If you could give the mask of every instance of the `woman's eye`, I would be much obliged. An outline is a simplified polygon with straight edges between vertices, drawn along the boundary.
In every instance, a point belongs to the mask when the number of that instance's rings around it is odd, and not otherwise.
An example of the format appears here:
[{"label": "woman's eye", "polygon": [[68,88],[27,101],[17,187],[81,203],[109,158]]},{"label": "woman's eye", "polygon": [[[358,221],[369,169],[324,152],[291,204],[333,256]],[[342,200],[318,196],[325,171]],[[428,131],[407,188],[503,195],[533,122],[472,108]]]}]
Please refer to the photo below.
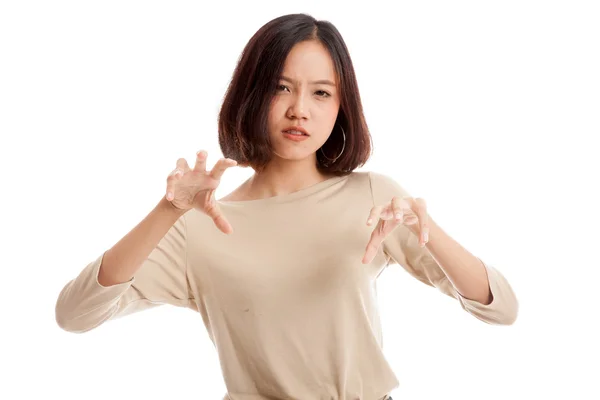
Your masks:
[{"label": "woman's eye", "polygon": [[[330,97],[330,94],[327,92],[322,90],[319,90],[314,93],[318,95],[316,96],[327,98],[325,97]],[[289,89],[287,86],[280,84],[281,85],[277,85],[277,91],[285,91],[285,90],[289,91]]]}]

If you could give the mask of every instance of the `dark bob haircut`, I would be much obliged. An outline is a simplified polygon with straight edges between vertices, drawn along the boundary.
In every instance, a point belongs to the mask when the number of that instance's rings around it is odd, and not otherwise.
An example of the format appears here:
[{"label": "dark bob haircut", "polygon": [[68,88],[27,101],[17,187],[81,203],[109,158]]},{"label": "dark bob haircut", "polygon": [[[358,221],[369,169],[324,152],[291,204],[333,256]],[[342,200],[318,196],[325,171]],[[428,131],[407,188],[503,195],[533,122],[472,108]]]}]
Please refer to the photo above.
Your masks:
[{"label": "dark bob haircut", "polygon": [[[335,26],[327,21],[319,21],[307,14],[289,14],[272,20],[261,27],[248,42],[241,54],[225,95],[218,117],[219,144],[224,157],[236,160],[239,166],[249,166],[258,171],[262,170],[273,157],[268,131],[268,114],[287,55],[297,43],[310,40],[318,41],[324,45],[332,58],[335,67],[340,95],[340,107],[335,125],[329,138],[317,153],[317,168],[322,172],[335,175],[346,175],[356,168],[364,165],[371,155],[372,141],[364,115],[353,64],[344,40]],[[327,158],[335,159],[344,148],[340,157],[332,164]],[[346,137],[344,146],[342,128]],[[321,152],[326,154],[326,159]]]}]

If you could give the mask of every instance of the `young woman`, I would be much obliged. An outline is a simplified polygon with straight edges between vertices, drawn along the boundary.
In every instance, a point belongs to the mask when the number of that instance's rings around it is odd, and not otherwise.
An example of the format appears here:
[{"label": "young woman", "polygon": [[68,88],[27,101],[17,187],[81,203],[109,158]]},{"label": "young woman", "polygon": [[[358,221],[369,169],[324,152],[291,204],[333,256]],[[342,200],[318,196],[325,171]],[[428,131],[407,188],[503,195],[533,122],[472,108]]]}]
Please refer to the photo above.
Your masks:
[{"label": "young woman", "polygon": [[[516,319],[519,304],[509,284],[498,270],[482,262],[454,241],[430,218],[423,200],[411,197],[397,182],[382,173],[353,171],[367,162],[371,152],[371,139],[365,120],[351,58],[339,31],[331,24],[300,13],[276,18],[259,29],[244,49],[223,102],[219,117],[219,141],[224,157],[207,171],[205,151],[199,151],[193,169],[182,158],[167,179],[166,193],[149,215],[112,247],[88,264],[60,293],[55,309],[58,325],[69,332],[86,332],[109,320],[161,304],[192,308],[200,314],[219,355],[229,400],[286,399],[355,399],[372,400],[387,399],[398,382],[382,351],[382,335],[376,300],[376,280],[386,265],[399,264],[415,278],[456,299],[461,308],[486,323],[509,325]],[[252,167],[255,174],[227,196],[218,200],[213,196],[225,171],[235,165]]]}]

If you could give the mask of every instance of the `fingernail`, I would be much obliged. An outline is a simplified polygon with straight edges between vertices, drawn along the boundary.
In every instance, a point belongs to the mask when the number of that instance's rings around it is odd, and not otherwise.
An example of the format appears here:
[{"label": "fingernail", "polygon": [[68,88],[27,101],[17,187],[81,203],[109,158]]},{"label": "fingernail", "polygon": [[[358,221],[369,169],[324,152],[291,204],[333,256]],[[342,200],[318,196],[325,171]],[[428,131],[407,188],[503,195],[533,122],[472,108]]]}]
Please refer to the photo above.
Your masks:
[{"label": "fingernail", "polygon": [[369,226],[372,222],[372,219],[368,219],[367,223]]},{"label": "fingernail", "polygon": [[428,233],[429,232],[425,232],[424,235],[424,239],[425,243],[427,243],[429,238]]},{"label": "fingernail", "polygon": [[402,214],[400,213],[396,213],[396,219],[399,220],[402,218]]}]

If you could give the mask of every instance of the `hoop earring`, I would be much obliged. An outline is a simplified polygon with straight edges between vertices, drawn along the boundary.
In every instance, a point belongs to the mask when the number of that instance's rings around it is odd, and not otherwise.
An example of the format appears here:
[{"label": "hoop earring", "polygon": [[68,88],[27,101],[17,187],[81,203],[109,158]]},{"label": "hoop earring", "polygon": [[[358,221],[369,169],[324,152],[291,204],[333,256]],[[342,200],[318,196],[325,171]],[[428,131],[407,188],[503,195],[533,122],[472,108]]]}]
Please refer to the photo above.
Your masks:
[{"label": "hoop earring", "polygon": [[322,149],[322,146],[320,149],[321,153],[325,158],[331,162],[331,164],[335,163],[338,158],[343,154],[345,148],[346,138],[345,133],[342,127],[340,126],[341,131],[342,129],[343,139],[343,144],[342,149],[339,155],[333,159],[331,159],[325,155],[325,154]]}]

